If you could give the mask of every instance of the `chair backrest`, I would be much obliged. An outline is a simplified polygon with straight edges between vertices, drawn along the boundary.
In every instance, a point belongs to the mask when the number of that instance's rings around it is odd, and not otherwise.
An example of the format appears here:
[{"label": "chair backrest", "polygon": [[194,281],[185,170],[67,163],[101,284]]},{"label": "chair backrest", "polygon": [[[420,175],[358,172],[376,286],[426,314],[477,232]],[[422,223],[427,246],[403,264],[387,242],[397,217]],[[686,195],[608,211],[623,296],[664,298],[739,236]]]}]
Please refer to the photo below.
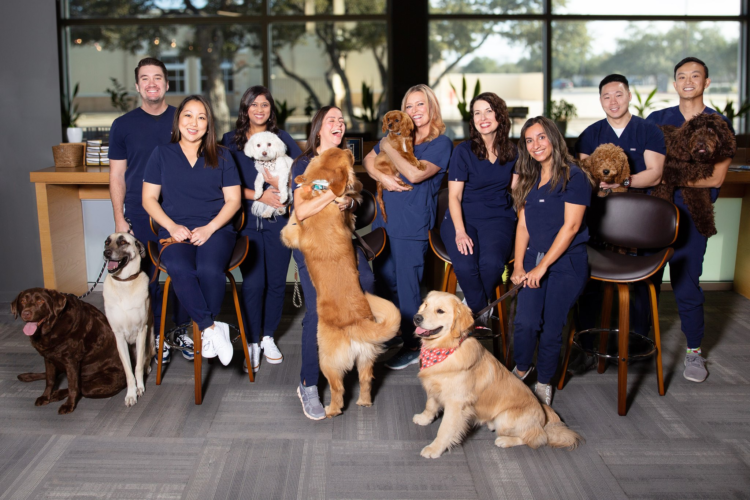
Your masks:
[{"label": "chair backrest", "polygon": [[[245,219],[244,215],[244,211],[242,205],[234,216],[232,222],[234,228],[237,232],[241,231],[244,226]],[[150,217],[150,224],[152,232],[157,236],[161,227],[157,221]]]},{"label": "chair backrest", "polygon": [[435,228],[439,235],[439,229],[446,212],[449,208],[449,192],[448,188],[444,188],[438,192],[438,197],[436,215],[436,219]]},{"label": "chair backrest", "polygon": [[375,196],[370,192],[366,190],[361,190],[362,200],[354,214],[356,216],[355,227],[358,230],[370,225],[375,220],[376,214],[376,203]]},{"label": "chair backrest", "polygon": [[590,235],[612,245],[629,248],[655,249],[669,247],[676,240],[679,223],[679,213],[675,205],[665,200],[640,193],[612,193],[606,197],[594,197],[587,213],[587,223]]}]

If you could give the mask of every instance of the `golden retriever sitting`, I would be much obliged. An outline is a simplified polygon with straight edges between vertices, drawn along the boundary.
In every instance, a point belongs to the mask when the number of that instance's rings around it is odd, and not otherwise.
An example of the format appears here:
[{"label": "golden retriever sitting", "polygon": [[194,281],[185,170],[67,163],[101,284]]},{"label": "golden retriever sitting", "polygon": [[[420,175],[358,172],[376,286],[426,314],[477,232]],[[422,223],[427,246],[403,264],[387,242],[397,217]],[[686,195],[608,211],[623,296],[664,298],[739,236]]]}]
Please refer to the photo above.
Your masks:
[{"label": "golden retriever sitting", "polygon": [[610,143],[599,145],[596,149],[590,156],[580,162],[580,166],[585,170],[588,171],[595,182],[595,186],[599,187],[600,183],[604,182],[608,184],[620,184],[619,187],[612,189],[605,189],[599,188],[597,195],[600,197],[605,197],[611,192],[625,192],[629,189],[621,184],[630,176],[630,169],[627,157],[622,148]]},{"label": "golden retriever sitting", "polygon": [[468,337],[474,322],[470,309],[453,294],[433,291],[428,295],[415,316],[416,334],[422,338],[421,364],[419,377],[428,396],[425,411],[413,416],[414,423],[424,426],[429,425],[443,408],[443,418],[435,440],[420,452],[424,458],[438,458],[449,448],[459,443],[471,424],[485,424],[498,434],[494,444],[503,448],[525,445],[535,449],[543,445],[573,449],[583,442],[581,436],[569,429],[549,406],[540,403],[528,387],[494,358],[476,339]]},{"label": "golden retriever sitting", "polygon": [[[391,146],[398,151],[405,160],[420,170],[424,170],[425,166],[414,156],[414,123],[409,115],[400,111],[389,111],[383,118],[382,132],[389,132],[386,137]],[[381,150],[376,157],[374,166],[379,171],[388,174],[398,176],[399,172],[385,152]],[[381,183],[377,181],[377,199],[384,221],[387,222],[387,217],[384,206],[383,197],[383,188]],[[400,185],[408,190],[412,190],[413,186],[402,181],[399,181]]]},{"label": "golden retriever sitting", "polygon": [[[360,393],[357,405],[371,407],[371,384],[374,361],[383,350],[382,344],[396,335],[400,325],[400,311],[389,301],[363,292],[360,287],[355,252],[352,242],[353,221],[350,211],[342,211],[333,203],[300,223],[293,214],[281,234],[282,241],[288,248],[298,248],[302,252],[317,295],[319,362],[321,370],[331,386],[331,402],[326,408],[326,417],[331,417],[341,414],[343,405],[343,380],[345,373],[352,369],[355,363],[359,372]],[[332,147],[311,161],[304,174],[295,180],[301,187],[303,199],[312,199],[321,193],[310,188],[314,180],[327,180],[332,191],[338,196],[356,194],[361,187],[353,171],[353,157],[350,151]]]}]

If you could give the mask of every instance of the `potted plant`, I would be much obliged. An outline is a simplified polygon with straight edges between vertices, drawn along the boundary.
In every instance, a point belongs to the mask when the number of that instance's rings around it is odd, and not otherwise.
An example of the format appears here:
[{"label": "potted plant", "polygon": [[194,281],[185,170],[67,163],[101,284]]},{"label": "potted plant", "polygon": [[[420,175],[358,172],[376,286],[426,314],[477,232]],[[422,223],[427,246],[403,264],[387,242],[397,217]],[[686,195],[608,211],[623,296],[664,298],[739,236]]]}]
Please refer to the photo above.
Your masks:
[{"label": "potted plant", "polygon": [[637,116],[641,118],[646,118],[646,113],[655,107],[656,102],[667,102],[666,100],[656,101],[652,101],[658,89],[654,88],[644,100],[636,88],[633,88],[638,104],[633,105],[637,112]]},{"label": "potted plant", "polygon": [[275,108],[276,113],[277,125],[280,129],[285,129],[285,123],[289,117],[293,114],[297,107],[288,108],[288,103],[285,99],[284,101],[275,101]]},{"label": "potted plant", "polygon": [[79,91],[79,83],[76,83],[73,92],[72,97],[63,94],[61,97],[61,114],[63,127],[66,128],[68,142],[73,143],[82,142],[83,138],[83,129],[77,126],[77,121],[80,116],[78,112],[78,105],[73,103]]},{"label": "potted plant", "polygon": [[131,108],[136,99],[132,96],[129,96],[127,90],[116,78],[110,77],[112,84],[112,88],[108,88],[105,90],[110,96],[112,106],[123,113],[127,113]]},{"label": "potted plant", "polygon": [[568,121],[576,117],[577,115],[577,108],[572,104],[562,99],[558,102],[553,100],[549,101],[548,112],[548,116],[556,125],[564,138],[566,135],[567,125]]},{"label": "potted plant", "polygon": [[374,90],[368,86],[364,81],[362,84],[362,105],[363,111],[361,115],[354,115],[354,118],[363,122],[364,134],[371,140],[376,140],[378,135],[379,122],[378,115],[378,110],[384,98],[385,93],[381,93],[376,103],[374,97]]},{"label": "potted plant", "polygon": [[717,105],[711,101],[711,104],[714,109],[725,116],[734,126],[734,118],[740,118],[744,115],[750,111],[750,101],[747,101],[741,104],[738,110],[735,111],[734,104],[732,100],[727,100],[725,107],[723,108]]},{"label": "potted plant", "polygon": [[[459,98],[458,93],[452,83],[450,83],[451,87],[456,95],[458,101],[457,106],[462,118],[464,138],[469,138],[470,132],[470,128],[469,123],[471,119],[471,111],[468,107],[469,103],[466,99],[466,95],[467,85],[465,75],[462,75],[462,92]],[[474,89],[472,99],[481,93],[481,85],[479,79],[477,79]]]}]

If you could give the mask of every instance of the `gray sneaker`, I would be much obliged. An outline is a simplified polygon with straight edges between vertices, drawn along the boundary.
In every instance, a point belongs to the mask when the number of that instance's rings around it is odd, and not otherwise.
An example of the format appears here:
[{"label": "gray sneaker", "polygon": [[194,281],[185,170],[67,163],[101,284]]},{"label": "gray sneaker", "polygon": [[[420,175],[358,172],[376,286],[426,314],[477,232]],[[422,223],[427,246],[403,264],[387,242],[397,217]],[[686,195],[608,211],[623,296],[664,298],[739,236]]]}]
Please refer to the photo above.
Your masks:
[{"label": "gray sneaker", "polygon": [[313,386],[305,387],[301,382],[296,390],[299,398],[302,403],[304,415],[313,420],[322,420],[326,418],[325,410],[320,400],[318,392],[317,386]]},{"label": "gray sneaker", "polygon": [[534,387],[534,393],[540,401],[540,402],[549,406],[551,403],[552,398],[553,388],[551,384],[542,384],[537,382]]},{"label": "gray sneaker", "polygon": [[575,375],[581,375],[598,367],[598,357],[579,351],[575,357],[569,363],[568,370]]},{"label": "gray sneaker", "polygon": [[513,375],[514,375],[518,378],[523,381],[532,373],[534,369],[534,365],[530,365],[530,366],[523,376],[520,375],[517,369],[517,365],[512,371]]},{"label": "gray sneaker", "polygon": [[699,383],[704,381],[707,377],[708,374],[705,365],[706,360],[699,354],[690,353],[686,355],[684,363],[685,367],[683,374],[684,378],[691,381]]}]

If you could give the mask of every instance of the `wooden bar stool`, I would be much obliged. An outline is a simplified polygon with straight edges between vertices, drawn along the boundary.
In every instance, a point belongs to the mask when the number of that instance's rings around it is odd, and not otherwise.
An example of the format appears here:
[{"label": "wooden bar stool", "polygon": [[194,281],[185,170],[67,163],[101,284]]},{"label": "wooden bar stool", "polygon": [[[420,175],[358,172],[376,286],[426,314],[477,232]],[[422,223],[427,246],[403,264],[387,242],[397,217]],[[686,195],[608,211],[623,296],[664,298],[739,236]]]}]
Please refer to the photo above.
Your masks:
[{"label": "wooden bar stool", "polygon": [[[374,222],[377,211],[375,196],[370,192],[366,190],[361,191],[362,200],[354,214],[356,218],[355,221],[355,230],[360,230],[370,225]],[[385,247],[387,239],[385,229],[381,227],[375,229],[360,237],[370,248],[374,255],[368,256],[370,261],[382,253]],[[361,246],[359,241],[355,240],[355,245]],[[363,249],[366,255],[368,254],[367,249]]]},{"label": "wooden bar stool", "polygon": [[[239,329],[245,357],[248,367],[252,366],[247,343],[237,290],[236,283],[231,271],[239,266],[246,258],[249,248],[249,240],[247,236],[239,236],[236,243],[225,274],[230,281],[234,304],[237,316]],[[193,351],[194,357],[195,405],[202,405],[202,344],[200,331],[196,323],[192,322],[193,339],[194,345],[193,349],[174,346],[171,341],[167,341],[168,345],[183,350]],[[157,273],[163,272],[168,274],[164,285],[160,326],[159,345],[157,351],[157,364],[156,385],[160,385],[162,376],[162,354],[166,335],[165,328],[169,289],[171,282],[168,271],[161,261]],[[151,260],[156,265],[159,253],[158,243],[151,241],[148,245],[148,249]],[[241,209],[233,220],[234,229],[239,233],[244,224],[244,214]],[[154,234],[159,235],[160,225],[151,217],[151,228]],[[249,382],[254,382],[254,377],[252,369],[248,369]]]}]

